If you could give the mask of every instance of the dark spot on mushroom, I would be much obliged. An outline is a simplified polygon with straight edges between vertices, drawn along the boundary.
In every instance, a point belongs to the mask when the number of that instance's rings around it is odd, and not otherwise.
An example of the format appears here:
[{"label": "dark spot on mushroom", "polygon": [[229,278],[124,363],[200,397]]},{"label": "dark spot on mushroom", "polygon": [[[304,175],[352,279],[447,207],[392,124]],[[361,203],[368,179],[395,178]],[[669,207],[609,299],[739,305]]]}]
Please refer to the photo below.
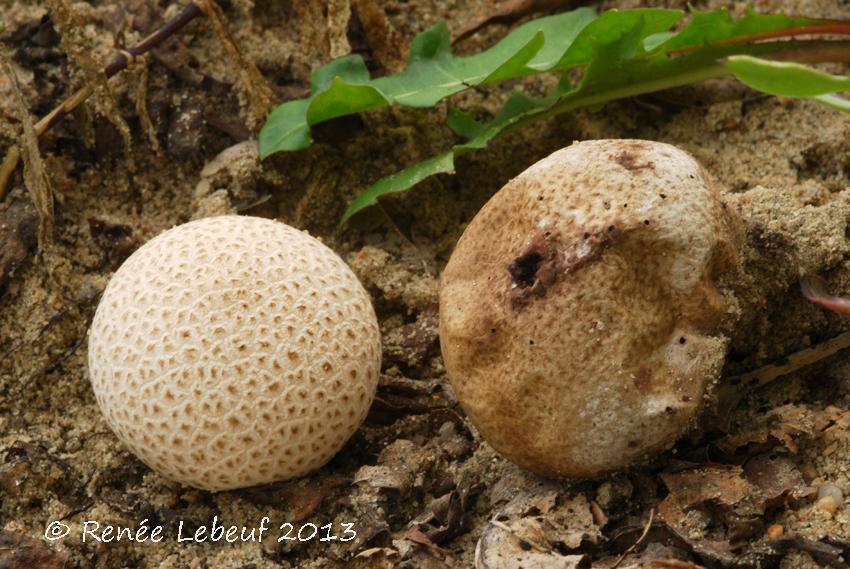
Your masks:
[{"label": "dark spot on mushroom", "polygon": [[507,267],[516,285],[520,287],[529,287],[533,285],[535,281],[536,274],[543,260],[543,256],[539,251],[531,250],[518,257]]},{"label": "dark spot on mushroom", "polygon": [[659,196],[662,200],[667,198],[666,194],[662,193],[660,193]]},{"label": "dark spot on mushroom", "polygon": [[532,547],[530,543],[524,540],[520,540],[519,543],[520,547],[525,551],[528,551],[532,549]]},{"label": "dark spot on mushroom", "polygon": [[542,296],[546,293],[546,289],[557,281],[559,274],[563,272],[562,257],[557,246],[558,235],[550,231],[545,231],[534,236],[529,244],[522,253],[509,263],[507,269],[512,279],[513,287],[511,291],[512,301],[522,303],[529,298],[535,296]]},{"label": "dark spot on mushroom", "polygon": [[686,342],[686,340],[684,336],[683,336],[678,339],[679,344],[684,345]]},{"label": "dark spot on mushroom", "polygon": [[632,171],[636,171],[644,169],[654,169],[656,165],[652,162],[650,160],[640,164],[638,155],[628,150],[624,150],[615,156],[614,159],[618,164],[627,170]]},{"label": "dark spot on mushroom", "polygon": [[628,447],[631,448],[637,448],[638,444],[637,441],[631,440],[629,441],[628,442]]},{"label": "dark spot on mushroom", "polygon": [[510,293],[513,306],[518,307],[528,302],[531,298],[544,296],[547,290],[562,277],[579,269],[601,258],[602,252],[622,234],[614,224],[605,229],[594,233],[587,232],[583,236],[584,242],[579,253],[579,246],[571,246],[565,250],[559,247],[559,234],[551,231],[537,233],[521,253],[508,265],[507,269],[511,277],[512,286]]}]

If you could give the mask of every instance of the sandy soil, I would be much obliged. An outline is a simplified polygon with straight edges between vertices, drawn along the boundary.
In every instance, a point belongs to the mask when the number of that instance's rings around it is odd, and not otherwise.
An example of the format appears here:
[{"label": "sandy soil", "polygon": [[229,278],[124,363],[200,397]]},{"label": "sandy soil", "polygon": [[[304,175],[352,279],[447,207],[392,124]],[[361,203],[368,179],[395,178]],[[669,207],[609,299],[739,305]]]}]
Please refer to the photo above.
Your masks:
[{"label": "sandy soil", "polygon": [[[726,201],[745,221],[748,236],[742,273],[735,278],[728,330],[732,338],[726,376],[745,372],[850,329],[847,320],[804,301],[797,282],[805,272],[823,275],[833,293],[850,295],[850,118],[811,102],[760,96],[725,84],[611,104],[602,113],[574,113],[504,137],[487,150],[460,160],[457,175],[436,178],[365,213],[340,237],[333,229],[348,200],[377,178],[448,147],[453,135],[443,124],[445,103],[432,110],[387,109],[321,126],[312,149],[255,163],[250,142],[215,162],[218,152],[251,138],[247,92],[231,87],[239,73],[203,19],[147,60],[147,71],[126,72],[111,82],[115,107],[130,127],[131,147],[126,149],[103,101],[64,120],[40,142],[57,201],[52,243],[16,256],[18,266],[0,282],[0,567],[471,567],[477,544],[526,556],[525,567],[571,567],[584,554],[598,567],[610,567],[637,538],[653,513],[651,532],[620,566],[801,567],[840,566],[850,549],[850,358],[842,353],[749,395],[733,415],[729,433],[697,432],[652,464],[602,480],[550,482],[518,470],[482,442],[453,397],[439,354],[436,319],[439,274],[466,222],[502,184],[537,160],[577,139],[643,137],[676,144],[696,155],[723,189]],[[137,246],[174,224],[227,211],[274,217],[317,234],[346,258],[371,293],[384,335],[384,368],[376,403],[365,425],[329,465],[302,480],[260,488],[214,494],[182,487],[158,476],[133,457],[110,432],[94,401],[86,373],[86,334],[97,300],[110,275]],[[489,2],[445,0],[359,1],[350,23],[338,21],[349,2],[269,2],[232,0],[222,3],[238,43],[283,100],[304,94],[310,71],[350,48],[362,53],[376,73],[399,68],[405,46],[416,33],[443,19],[458,30],[488,11]],[[85,79],[44,17],[49,2],[10,0],[0,15],[0,26],[31,113],[42,117]],[[71,4],[83,23],[72,35],[97,61],[109,57],[117,33],[131,46],[176,9],[157,0],[97,1]],[[19,175],[0,212],[19,232],[3,232],[2,252],[33,245],[35,218]],[[272,530],[262,542],[178,543],[176,536],[212,522],[255,528],[268,515]],[[161,543],[83,541],[81,531],[86,520],[129,527],[162,525],[165,537]],[[354,524],[358,537],[348,542],[277,541],[282,523]],[[494,111],[511,86],[541,92],[552,78],[536,77],[463,95],[451,102],[483,115]],[[758,0],[757,9],[849,18],[850,8],[843,0]],[[6,149],[20,131],[8,78],[0,77],[0,148]],[[471,52],[499,38],[507,29],[497,24],[459,46]],[[46,526],[57,519],[71,527],[70,536],[50,543],[43,538]],[[602,7],[682,6],[686,3],[609,0]],[[843,494],[835,512],[817,501],[818,489]],[[145,129],[135,104],[141,88],[154,129]],[[744,3],[695,2],[701,8],[728,5],[741,14]],[[710,497],[695,491],[707,480],[721,489]]]}]

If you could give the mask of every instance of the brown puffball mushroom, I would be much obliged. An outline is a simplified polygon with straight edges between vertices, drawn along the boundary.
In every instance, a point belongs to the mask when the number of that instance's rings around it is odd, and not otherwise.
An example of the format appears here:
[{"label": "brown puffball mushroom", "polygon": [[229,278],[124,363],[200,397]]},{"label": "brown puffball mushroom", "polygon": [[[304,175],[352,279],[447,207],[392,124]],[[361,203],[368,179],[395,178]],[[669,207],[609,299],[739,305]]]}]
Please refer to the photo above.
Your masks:
[{"label": "brown puffball mushroom", "polygon": [[671,145],[639,140],[601,140],[576,143],[534,164],[498,191],[467,226],[443,273],[440,300],[440,339],[447,372],[460,403],[485,440],[511,461],[543,476],[592,477],[645,461],[672,445],[694,422],[723,366],[727,341],[718,328],[726,311],[723,295],[715,283],[719,275],[737,265],[740,233],[737,221],[727,211],[705,170],[687,153]]},{"label": "brown puffball mushroom", "polygon": [[188,485],[209,490],[233,489],[297,477],[323,465],[338,452],[364,419],[374,397],[380,365],[380,332],[369,297],[349,267],[329,248],[303,232],[272,220],[243,216],[222,216],[202,219],[174,227],[149,241],[130,256],[111,278],[98,307],[90,330],[88,359],[91,382],[98,403],[110,427],[135,455],[162,475]]}]

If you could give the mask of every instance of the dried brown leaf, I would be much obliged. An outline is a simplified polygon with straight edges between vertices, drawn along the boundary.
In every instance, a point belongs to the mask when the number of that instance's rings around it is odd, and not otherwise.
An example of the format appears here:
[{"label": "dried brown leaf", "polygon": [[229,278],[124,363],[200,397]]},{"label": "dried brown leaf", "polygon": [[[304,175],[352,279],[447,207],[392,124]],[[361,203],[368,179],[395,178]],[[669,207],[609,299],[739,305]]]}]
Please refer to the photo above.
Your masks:
[{"label": "dried brown leaf", "polygon": [[749,482],[759,488],[765,507],[779,504],[786,495],[796,499],[811,494],[812,490],[806,483],[795,462],[786,456],[770,453],[754,456],[744,465],[744,475]]},{"label": "dried brown leaf", "polygon": [[840,408],[833,406],[829,406],[815,418],[815,429],[819,432],[824,432],[833,428],[837,428],[842,429],[850,427],[850,410]]},{"label": "dried brown leaf", "polygon": [[427,548],[434,552],[442,555],[446,552],[441,548],[425,533],[417,526],[413,525],[406,530],[404,534],[404,538]]},{"label": "dried brown leaf", "polygon": [[416,478],[431,469],[435,460],[433,449],[416,444],[406,439],[397,439],[383,450],[379,456],[377,465],[367,465],[360,468],[354,476],[354,484],[363,483],[375,489],[389,489],[401,492],[411,489]]},{"label": "dried brown leaf", "polygon": [[394,569],[397,565],[400,556],[396,550],[384,547],[377,547],[365,550],[354,556],[346,566],[349,569]]},{"label": "dried brown leaf", "polygon": [[426,511],[411,522],[411,527],[414,527],[428,537],[429,541],[435,544],[441,544],[465,532],[465,525],[466,499],[469,494],[468,486],[463,486],[435,499],[430,503]]},{"label": "dried brown leaf", "polygon": [[57,552],[47,547],[39,541],[23,534],[4,530],[0,530],[0,566],[4,569],[62,569],[67,561],[67,554]]},{"label": "dried brown leaf", "polygon": [[379,424],[391,424],[397,419],[411,415],[430,413],[448,408],[449,404],[446,399],[437,393],[441,388],[439,380],[414,380],[398,376],[382,375],[379,381],[377,395],[368,415],[367,422]]},{"label": "dried brown leaf", "polygon": [[669,490],[669,494],[658,506],[659,518],[665,522],[670,529],[698,555],[707,557],[721,564],[731,564],[735,557],[730,542],[711,539],[692,539],[688,521],[688,512],[709,505],[720,508],[731,526],[730,533],[734,533],[736,523],[742,521],[731,511],[757,491],[742,475],[742,469],[737,466],[712,465],[688,471],[661,474],[661,478]]},{"label": "dried brown leaf", "polygon": [[588,556],[583,554],[573,555],[564,555],[552,548],[545,547],[535,542],[531,542],[517,534],[509,525],[493,520],[485,529],[477,544],[475,554],[475,569],[582,569],[591,567],[591,562]]},{"label": "dried brown leaf", "polygon": [[406,470],[401,470],[382,465],[365,465],[358,470],[354,477],[353,483],[366,483],[374,488],[395,490],[401,492],[409,489],[413,482],[413,479],[410,472]]},{"label": "dried brown leaf", "polygon": [[693,507],[709,501],[713,501],[725,506],[735,506],[748,496],[753,490],[748,481],[742,476],[743,470],[737,466],[724,466],[717,465],[682,472],[661,474],[661,478],[671,493],[659,506],[659,512],[664,520],[669,521],[682,517],[684,509]]},{"label": "dried brown leaf", "polygon": [[802,423],[794,421],[782,421],[769,427],[765,432],[765,430],[737,435],[730,435],[714,441],[712,445],[722,452],[729,456],[736,456],[745,458],[766,452],[780,445],[792,453],[798,453],[797,439],[811,435],[811,431],[805,428]]},{"label": "dried brown leaf", "polygon": [[491,522],[524,543],[530,544],[541,552],[560,552],[564,549],[577,550],[585,545],[598,543],[603,539],[600,527],[594,514],[592,502],[582,493],[562,495],[555,489],[532,496],[519,496],[504,508],[498,519]]}]

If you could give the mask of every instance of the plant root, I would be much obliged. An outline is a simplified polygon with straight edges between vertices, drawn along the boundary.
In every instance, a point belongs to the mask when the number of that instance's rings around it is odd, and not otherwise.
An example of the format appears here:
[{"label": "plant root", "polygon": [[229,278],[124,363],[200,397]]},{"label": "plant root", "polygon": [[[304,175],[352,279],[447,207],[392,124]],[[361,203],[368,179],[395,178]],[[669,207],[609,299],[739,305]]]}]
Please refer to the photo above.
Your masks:
[{"label": "plant root", "polygon": [[68,0],[46,0],[55,29],[60,35],[62,47],[72,61],[83,71],[85,83],[96,96],[96,109],[107,118],[118,130],[123,141],[129,164],[129,170],[134,171],[132,155],[129,151],[131,147],[131,136],[129,126],[118,110],[118,105],[108,83],[108,78],[91,54],[94,50],[82,32],[85,23],[74,11]]},{"label": "plant root", "polygon": [[[16,147],[17,154],[22,155],[24,164],[24,182],[39,216],[38,243],[40,249],[44,247],[50,240],[54,214],[53,210],[54,200],[53,192],[46,174],[43,160],[39,151],[37,133],[32,117],[27,108],[18,79],[5,54],[0,51],[0,65],[10,80],[16,106],[16,112],[23,126],[23,134],[20,143],[20,148]],[[11,177],[11,171],[5,174],[6,162],[3,163],[4,175]]]},{"label": "plant root", "polygon": [[241,53],[230,31],[227,19],[215,0],[193,0],[208,18],[225,51],[230,57],[232,66],[236,71],[236,80],[234,84],[240,97],[247,106],[247,114],[246,121],[250,129],[256,131],[279,101],[255,64]]},{"label": "plant root", "polygon": [[135,109],[140,121],[141,127],[148,139],[149,143],[156,154],[161,154],[162,150],[157,137],[156,130],[150,117],[147,106],[147,97],[148,75],[147,59],[143,56],[135,58],[139,68],[135,84]]}]

